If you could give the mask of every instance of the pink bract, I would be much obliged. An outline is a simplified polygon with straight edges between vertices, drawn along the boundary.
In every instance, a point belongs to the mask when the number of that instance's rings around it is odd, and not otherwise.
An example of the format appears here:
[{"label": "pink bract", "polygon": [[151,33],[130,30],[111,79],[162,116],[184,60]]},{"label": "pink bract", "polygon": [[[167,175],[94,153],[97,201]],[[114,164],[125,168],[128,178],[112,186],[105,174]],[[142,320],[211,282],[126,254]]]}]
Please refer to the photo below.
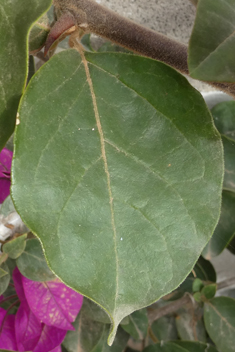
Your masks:
[{"label": "pink bract", "polygon": [[0,348],[3,349],[11,350],[16,351],[17,347],[15,335],[15,329],[14,325],[15,321],[15,316],[13,315],[8,315],[4,321],[4,319],[7,312],[2,308],[0,308],[0,324],[1,328],[0,339]]},{"label": "pink bract", "polygon": [[75,319],[81,308],[83,300],[83,296],[73,290],[62,283],[58,278],[53,281],[41,282],[32,281],[22,276],[22,279],[25,295],[30,308],[39,320],[50,326],[55,326],[58,328],[68,330],[75,330],[71,324]]},{"label": "pink bract", "polygon": [[0,152],[0,205],[10,193],[11,177],[11,166],[13,153],[9,150],[5,148]]}]

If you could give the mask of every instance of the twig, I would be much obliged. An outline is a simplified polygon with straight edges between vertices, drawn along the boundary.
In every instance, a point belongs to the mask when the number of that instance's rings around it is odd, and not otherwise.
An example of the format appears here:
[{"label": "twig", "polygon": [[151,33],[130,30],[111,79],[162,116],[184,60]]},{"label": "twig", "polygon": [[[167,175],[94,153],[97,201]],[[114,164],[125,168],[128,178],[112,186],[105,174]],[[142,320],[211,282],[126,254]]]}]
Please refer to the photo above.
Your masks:
[{"label": "twig", "polygon": [[218,283],[217,286],[217,290],[219,290],[235,285],[235,277],[234,277],[227,279]]},{"label": "twig", "polygon": [[17,296],[17,294],[13,294],[13,295],[7,297],[0,301],[0,305],[5,302],[12,299],[12,298],[16,298]]},{"label": "twig", "polygon": [[152,323],[156,320],[164,316],[175,312],[180,308],[185,305],[191,303],[192,305],[192,298],[189,294],[185,294],[183,297],[167,305],[162,307],[157,310],[148,312],[149,323],[150,327]]},{"label": "twig", "polygon": [[0,330],[0,335],[1,335],[4,325],[5,322],[10,311],[13,307],[19,303],[19,300],[18,300],[14,302],[13,302],[11,306],[7,309],[6,313],[2,321],[1,327]]},{"label": "twig", "polygon": [[[54,0],[54,4],[58,13],[72,16],[76,25],[86,31],[94,33],[120,45],[141,55],[162,61],[178,70],[184,74],[189,74],[187,60],[187,46],[163,35],[159,33],[146,28],[130,20],[125,18],[114,12],[106,8],[92,0]],[[211,82],[205,82],[212,86],[229,94],[235,97],[235,84],[231,84]]]}]

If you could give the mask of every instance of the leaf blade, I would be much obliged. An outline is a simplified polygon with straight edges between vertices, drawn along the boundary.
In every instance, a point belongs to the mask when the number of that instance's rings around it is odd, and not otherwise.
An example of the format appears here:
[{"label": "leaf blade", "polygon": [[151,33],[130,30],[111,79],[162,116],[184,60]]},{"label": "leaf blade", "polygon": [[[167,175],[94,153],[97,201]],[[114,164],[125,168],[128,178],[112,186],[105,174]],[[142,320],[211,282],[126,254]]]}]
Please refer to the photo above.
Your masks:
[{"label": "leaf blade", "polygon": [[[165,293],[169,292],[181,282],[192,268],[213,229],[218,218],[222,175],[223,174],[221,141],[211,122],[211,117],[201,96],[176,72],[163,64],[147,59],[125,54],[86,54],[90,77],[95,95],[102,131],[95,115],[91,89],[87,82],[87,76],[80,57],[73,49],[56,56],[41,69],[29,86],[21,105],[22,123],[17,127],[15,155],[13,165],[13,177],[12,194],[16,207],[32,231],[38,235],[43,244],[49,265],[64,282],[101,305],[115,322],[115,329],[124,316],[151,303]],[[28,141],[27,150],[34,150],[34,155],[30,159],[30,171],[27,166],[29,161],[23,158],[26,135],[32,135],[32,130],[36,129],[42,138],[36,142],[34,138]],[[31,206],[30,217],[25,212],[25,196],[23,180],[32,191],[27,203]],[[40,96],[41,88],[37,85],[36,79],[45,84],[44,97]],[[192,235],[192,244],[187,241],[188,233],[199,234],[200,240]],[[210,148],[207,141],[213,145],[213,158],[204,151]],[[115,223],[118,231],[115,239],[112,214],[115,210]],[[54,109],[65,93],[66,97],[55,114]],[[177,220],[184,218],[184,236]],[[170,202],[174,209],[174,221],[168,211]],[[175,232],[180,232],[181,237],[172,243]],[[195,202],[190,203],[192,188],[196,196]],[[113,195],[115,202],[112,209],[109,204]],[[34,113],[33,125],[27,120]],[[103,289],[108,285],[108,293],[105,298]],[[119,275],[120,291],[117,285],[117,268]],[[107,182],[107,165],[111,181]],[[158,276],[154,270],[156,257]],[[86,268],[86,275],[77,267]],[[112,188],[112,197],[108,188],[109,182]],[[103,155],[105,143],[106,163]],[[195,164],[190,163],[190,158],[194,158]],[[202,224],[206,212],[207,221]],[[203,194],[197,191],[203,187]],[[24,209],[21,203],[24,196]],[[163,219],[158,227],[159,218]],[[207,181],[211,185],[207,190]],[[212,205],[208,205],[208,196]],[[130,285],[130,276],[134,285]],[[167,139],[164,134],[167,129]],[[187,131],[197,131],[193,134]],[[145,237],[143,247],[143,232]],[[200,123],[196,122],[200,116]]]}]

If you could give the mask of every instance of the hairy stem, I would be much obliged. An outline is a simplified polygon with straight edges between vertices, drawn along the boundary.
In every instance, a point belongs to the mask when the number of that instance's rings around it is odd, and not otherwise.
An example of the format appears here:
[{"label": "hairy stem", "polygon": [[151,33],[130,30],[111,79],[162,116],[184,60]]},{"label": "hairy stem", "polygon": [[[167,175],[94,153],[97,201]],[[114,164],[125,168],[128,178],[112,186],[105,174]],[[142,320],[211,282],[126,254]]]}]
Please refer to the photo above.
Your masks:
[{"label": "hairy stem", "polygon": [[[187,52],[187,46],[158,33],[133,22],[106,8],[92,0],[54,0],[54,4],[58,13],[72,16],[76,25],[88,32],[94,33],[120,45],[141,55],[162,61],[167,64],[173,67],[182,73],[188,75]],[[229,94],[235,97],[235,84],[220,83],[212,82],[205,82],[212,86]]]}]

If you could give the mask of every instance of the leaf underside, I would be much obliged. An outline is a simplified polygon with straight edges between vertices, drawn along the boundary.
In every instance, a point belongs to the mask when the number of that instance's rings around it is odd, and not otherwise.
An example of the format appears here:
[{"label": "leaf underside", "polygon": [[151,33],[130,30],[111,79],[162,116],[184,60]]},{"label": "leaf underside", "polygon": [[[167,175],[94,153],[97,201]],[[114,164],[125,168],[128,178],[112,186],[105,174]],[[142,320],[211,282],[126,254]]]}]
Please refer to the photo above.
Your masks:
[{"label": "leaf underside", "polygon": [[219,216],[223,167],[221,140],[211,121],[211,117],[201,96],[183,77],[171,68],[159,62],[141,57],[117,53],[87,54],[83,59],[72,49],[54,56],[32,79],[26,91],[19,110],[21,122],[16,131],[12,179],[12,196],[17,209],[27,225],[41,239],[49,266],[66,284],[96,302],[106,310],[114,325],[109,344],[113,340],[117,326],[123,318],[134,311],[150,304],[177,287],[185,278],[191,270],[213,231]]}]

